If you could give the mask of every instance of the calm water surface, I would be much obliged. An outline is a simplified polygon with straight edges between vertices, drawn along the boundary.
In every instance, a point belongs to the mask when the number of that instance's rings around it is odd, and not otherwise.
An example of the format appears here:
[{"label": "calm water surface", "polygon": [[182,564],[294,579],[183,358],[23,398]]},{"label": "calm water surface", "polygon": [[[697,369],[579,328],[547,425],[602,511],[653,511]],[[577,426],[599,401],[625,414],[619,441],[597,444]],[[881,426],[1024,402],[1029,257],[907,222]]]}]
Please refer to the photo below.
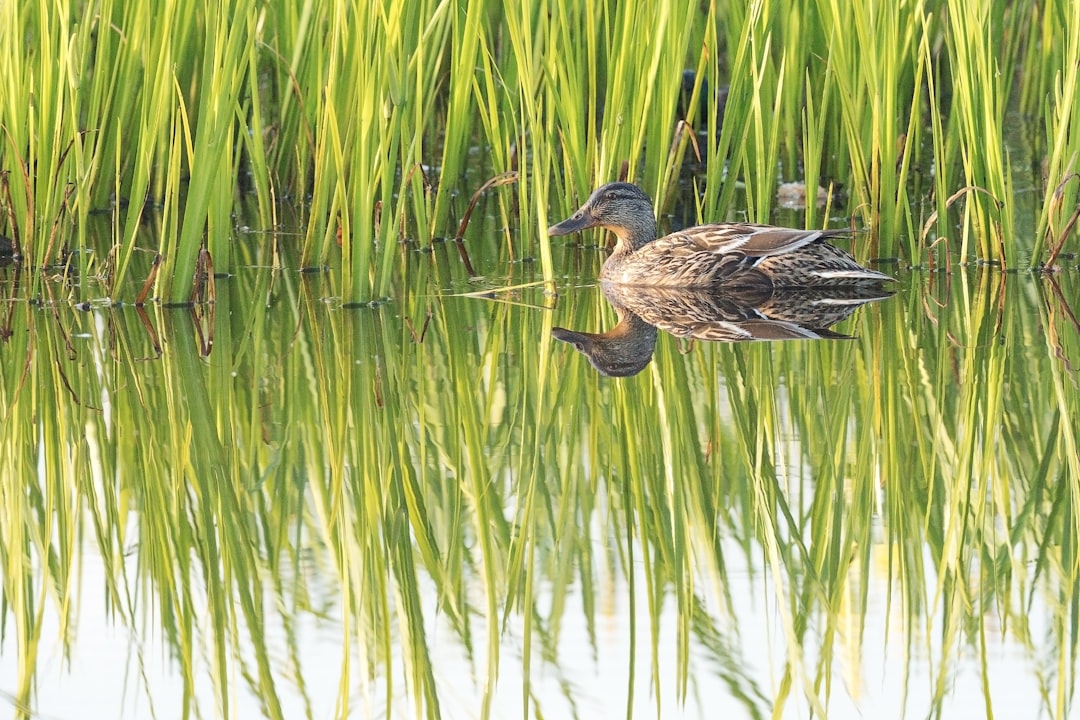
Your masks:
[{"label": "calm water surface", "polygon": [[950,275],[883,266],[899,276],[895,296],[869,303],[829,328],[843,339],[730,344],[659,335],[649,361],[632,378],[605,378],[572,346],[552,339],[553,326],[599,333],[616,325],[617,313],[593,281],[603,252],[574,245],[557,248],[564,274],[556,297],[536,285],[531,263],[488,262],[481,280],[465,279],[452,249],[402,252],[413,289],[366,307],[342,308],[329,273],[243,271],[220,282],[214,310],[76,308],[63,301],[6,301],[2,376],[4,597],[0,689],[16,717],[454,717],[986,717],[1068,717],[1071,708],[1076,640],[1070,619],[1076,596],[1076,466],[1077,270],[1071,266],[1053,280],[964,267]]}]

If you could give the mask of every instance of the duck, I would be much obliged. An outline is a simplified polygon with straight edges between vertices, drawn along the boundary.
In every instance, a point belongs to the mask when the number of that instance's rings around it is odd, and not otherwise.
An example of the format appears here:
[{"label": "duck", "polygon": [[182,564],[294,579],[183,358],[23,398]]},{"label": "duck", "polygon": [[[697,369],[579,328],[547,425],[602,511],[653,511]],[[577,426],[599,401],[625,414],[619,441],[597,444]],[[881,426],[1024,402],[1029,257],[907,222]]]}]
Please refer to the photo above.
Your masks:
[{"label": "duck", "polygon": [[830,244],[829,239],[851,235],[849,230],[805,230],[750,223],[723,223],[692,226],[658,238],[652,202],[648,194],[632,183],[614,182],[600,186],[572,216],[548,228],[549,236],[563,236],[591,228],[602,227],[614,233],[617,239],[614,249],[601,268],[599,279],[618,285],[705,289],[839,287],[878,285],[895,280],[891,276],[862,266],[847,252]]}]

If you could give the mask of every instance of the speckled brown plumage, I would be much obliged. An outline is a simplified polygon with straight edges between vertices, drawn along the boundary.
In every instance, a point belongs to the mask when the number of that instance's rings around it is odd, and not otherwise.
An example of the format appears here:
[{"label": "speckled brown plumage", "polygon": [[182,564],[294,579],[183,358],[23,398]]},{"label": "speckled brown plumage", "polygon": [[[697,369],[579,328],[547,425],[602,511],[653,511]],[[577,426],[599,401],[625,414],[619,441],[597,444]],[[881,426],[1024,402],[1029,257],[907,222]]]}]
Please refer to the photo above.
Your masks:
[{"label": "speckled brown plumage", "polygon": [[574,215],[549,229],[549,235],[558,236],[594,227],[603,227],[615,233],[619,241],[600,272],[600,279],[620,285],[692,288],[770,288],[875,285],[892,280],[890,276],[861,266],[850,254],[827,243],[826,239],[847,235],[845,230],[802,230],[747,223],[708,224],[691,227],[656,239],[655,219],[650,198],[639,188],[629,183],[611,183],[596,190]]}]

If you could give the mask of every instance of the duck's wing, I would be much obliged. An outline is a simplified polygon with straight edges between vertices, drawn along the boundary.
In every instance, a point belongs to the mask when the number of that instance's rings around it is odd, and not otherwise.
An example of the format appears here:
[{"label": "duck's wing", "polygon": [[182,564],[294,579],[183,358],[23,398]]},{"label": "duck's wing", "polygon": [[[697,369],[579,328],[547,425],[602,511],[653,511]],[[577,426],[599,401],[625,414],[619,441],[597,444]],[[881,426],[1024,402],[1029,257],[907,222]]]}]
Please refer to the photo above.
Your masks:
[{"label": "duck's wing", "polygon": [[625,267],[607,278],[630,285],[666,286],[684,288],[702,288],[738,281],[742,285],[758,285],[772,287],[767,277],[753,268],[761,259],[737,250],[723,251],[712,246],[695,231],[708,226],[698,226],[682,233],[672,233],[647,244],[635,251],[632,267]]},{"label": "duck's wing", "polygon": [[739,254],[752,258],[762,258],[789,253],[827,238],[846,235],[846,231],[828,230],[804,230],[749,223],[725,223],[695,226],[675,233],[668,237],[677,236],[694,245],[699,250],[720,255]]}]

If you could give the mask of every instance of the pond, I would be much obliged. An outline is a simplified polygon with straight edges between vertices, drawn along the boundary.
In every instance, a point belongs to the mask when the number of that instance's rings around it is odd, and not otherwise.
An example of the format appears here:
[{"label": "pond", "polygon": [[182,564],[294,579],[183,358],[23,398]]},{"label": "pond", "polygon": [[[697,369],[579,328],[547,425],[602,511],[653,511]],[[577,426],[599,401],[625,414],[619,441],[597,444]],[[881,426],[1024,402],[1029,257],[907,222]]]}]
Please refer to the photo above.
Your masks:
[{"label": "pond", "polygon": [[[813,339],[723,343],[657,333],[654,348],[630,377],[605,378],[553,328],[598,333],[616,326],[617,313],[594,280],[605,253],[591,234],[554,246],[559,292],[549,293],[529,259],[493,262],[468,279],[453,243],[400,247],[398,295],[353,307],[342,304],[332,273],[302,267],[289,233],[239,232],[240,271],[214,280],[216,302],[192,309],[67,303],[62,277],[26,301],[17,268],[2,267],[0,399],[5,431],[0,445],[5,621],[0,639],[0,689],[19,717],[172,717],[879,717],[1066,717],[1072,708],[1075,649],[1077,452],[1078,278],[1074,259],[1053,277],[963,265],[946,272],[876,265],[899,279],[892,294],[857,304]],[[496,213],[481,206],[466,243],[500,233]]]}]

